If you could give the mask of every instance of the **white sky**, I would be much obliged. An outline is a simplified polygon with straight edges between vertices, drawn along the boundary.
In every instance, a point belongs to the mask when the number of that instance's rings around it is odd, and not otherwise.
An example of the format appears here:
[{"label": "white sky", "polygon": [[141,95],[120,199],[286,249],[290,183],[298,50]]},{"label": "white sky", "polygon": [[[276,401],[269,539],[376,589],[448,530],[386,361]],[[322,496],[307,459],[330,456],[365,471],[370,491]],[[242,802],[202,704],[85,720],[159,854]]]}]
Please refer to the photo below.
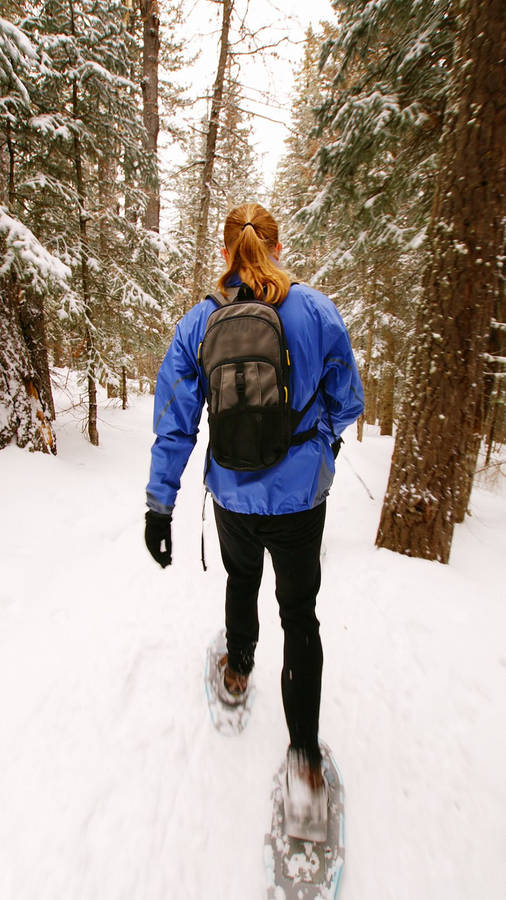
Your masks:
[{"label": "white sky", "polygon": [[[283,142],[288,133],[287,126],[289,122],[294,70],[300,61],[303,49],[302,44],[309,23],[316,27],[322,19],[332,20],[335,16],[329,0],[294,0],[282,6],[278,0],[236,0],[236,10],[242,15],[248,6],[247,20],[251,29],[265,28],[263,34],[265,43],[274,43],[287,36],[290,40],[263,54],[263,59],[258,55],[244,56],[241,68],[241,80],[245,87],[245,109],[280,121],[276,123],[257,117],[254,121],[255,147],[262,160],[262,168],[266,183],[271,182],[278,160],[283,152]],[[190,93],[197,95],[211,92],[217,70],[219,33],[221,24],[221,6],[208,0],[187,0],[187,10],[183,32],[189,55],[197,49],[201,54],[189,73],[187,68],[183,74],[185,84],[191,82]],[[193,115],[201,115],[205,107],[194,107]]]}]

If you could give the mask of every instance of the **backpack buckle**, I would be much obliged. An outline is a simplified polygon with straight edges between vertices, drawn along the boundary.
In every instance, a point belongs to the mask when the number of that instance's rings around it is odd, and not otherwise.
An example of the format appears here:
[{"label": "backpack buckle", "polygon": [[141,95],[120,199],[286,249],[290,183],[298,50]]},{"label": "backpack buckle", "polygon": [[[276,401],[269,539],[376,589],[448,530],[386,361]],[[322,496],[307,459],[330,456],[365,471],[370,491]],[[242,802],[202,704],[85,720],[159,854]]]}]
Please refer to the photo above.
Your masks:
[{"label": "backpack buckle", "polygon": [[236,370],[235,377],[235,382],[238,395],[240,396],[245,394],[245,377],[243,368]]}]

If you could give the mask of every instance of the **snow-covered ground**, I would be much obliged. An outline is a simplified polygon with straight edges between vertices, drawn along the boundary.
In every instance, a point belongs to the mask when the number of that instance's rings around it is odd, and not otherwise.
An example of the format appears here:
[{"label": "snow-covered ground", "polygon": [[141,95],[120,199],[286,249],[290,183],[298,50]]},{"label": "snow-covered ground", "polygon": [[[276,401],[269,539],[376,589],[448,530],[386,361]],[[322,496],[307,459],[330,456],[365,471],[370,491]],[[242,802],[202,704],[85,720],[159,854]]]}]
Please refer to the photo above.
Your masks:
[{"label": "snow-covered ground", "polygon": [[[261,633],[256,670],[257,695],[251,721],[241,737],[223,738],[212,729],[202,685],[206,644],[222,624],[224,580],[209,503],[206,525],[208,573],[199,564],[204,443],[198,443],[185,474],[173,525],[174,564],[164,572],[154,564],[143,545],[144,494],[151,441],[151,398],[137,395],[126,412],[104,402],[100,411],[100,449],[88,445],[81,432],[83,410],[64,412],[57,418],[58,455],[55,459],[10,447],[0,453],[0,899],[20,900],[259,900],[263,895],[262,844],[268,820],[271,776],[285,752],[287,740],[280,695],[281,636],[269,565],[261,591]],[[332,747],[345,781],[347,853],[341,900],[503,900],[506,895],[506,600],[505,583],[506,493],[481,486],[473,494],[473,515],[457,529],[449,567],[374,549],[374,540],[393,442],[370,431],[361,445],[349,431],[329,504],[319,611],[325,655],[321,735]],[[56,397],[60,410],[70,403],[62,388]],[[375,497],[371,501],[357,473]]]}]

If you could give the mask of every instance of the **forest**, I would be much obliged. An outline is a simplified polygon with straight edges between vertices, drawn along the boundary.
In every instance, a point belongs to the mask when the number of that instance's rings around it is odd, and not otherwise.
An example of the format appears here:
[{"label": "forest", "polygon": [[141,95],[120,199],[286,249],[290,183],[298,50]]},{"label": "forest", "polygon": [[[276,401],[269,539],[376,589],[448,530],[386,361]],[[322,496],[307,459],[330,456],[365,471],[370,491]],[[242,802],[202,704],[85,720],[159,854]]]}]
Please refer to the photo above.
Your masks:
[{"label": "forest", "polygon": [[506,306],[504,293],[506,136],[506,15],[503,0],[375,0],[331,0],[327,20],[307,30],[293,86],[288,133],[273,182],[267,184],[254,138],[254,116],[244,98],[243,59],[275,55],[280,33],[249,24],[249,5],[235,0],[199,0],[213,11],[215,56],[204,98],[204,114],[189,126],[186,112],[199,98],[184,86],[195,49],[182,35],[187,6],[172,0],[46,0],[2,0],[0,7],[0,449],[12,444],[42,453],[57,454],[51,372],[63,366],[79,376],[86,415],[86,439],[98,446],[97,386],[127,408],[129,387],[149,393],[178,319],[213,287],[220,270],[221,231],[226,211],[244,199],[259,199],[277,215],[284,247],[283,259],[295,279],[318,287],[336,303],[349,329],[365,391],[366,407],[358,426],[358,440],[367,440],[365,425],[378,425],[382,435],[395,435],[395,448],[376,538],[377,545],[411,556],[448,562],[454,527],[466,517],[475,471],[490,467],[504,473],[506,342]]},{"label": "forest", "polygon": [[[506,682],[504,561],[506,544],[506,303],[505,295],[506,89],[506,0],[117,0],[0,0],[0,900],[256,900],[286,895],[273,881],[273,838],[279,842],[279,779],[286,768],[288,739],[281,685],[285,660],[275,558],[265,552],[258,601],[259,626],[247,729],[231,736],[217,732],[209,693],[210,650],[226,624],[227,578],[219,537],[201,475],[210,473],[205,410],[172,512],[160,513],[170,565],[162,569],[147,552],[145,508],[157,373],[183,315],[190,321],[211,304],[195,309],[223,273],[223,228],[228,211],[243,201],[260,201],[279,222],[280,262],[291,279],[321,291],[297,289],[347,326],[364,389],[365,413],[345,429],[326,503],[316,608],[324,660],[317,737],[333,754],[345,792],[327,808],[340,836],[333,890],[308,883],[332,845],[303,841],[286,861],[294,877],[288,896],[346,900],[503,900],[506,896]],[[326,436],[312,434],[307,449],[332,463]]]}]

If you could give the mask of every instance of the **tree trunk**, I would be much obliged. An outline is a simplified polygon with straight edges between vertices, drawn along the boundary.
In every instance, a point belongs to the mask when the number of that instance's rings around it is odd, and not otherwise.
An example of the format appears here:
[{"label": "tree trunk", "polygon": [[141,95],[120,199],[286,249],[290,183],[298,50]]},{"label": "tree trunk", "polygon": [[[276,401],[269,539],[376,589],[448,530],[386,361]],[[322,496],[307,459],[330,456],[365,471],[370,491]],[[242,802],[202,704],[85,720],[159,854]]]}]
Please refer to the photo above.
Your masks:
[{"label": "tree trunk", "polygon": [[62,330],[57,320],[52,326],[52,338],[50,344],[52,352],[52,362],[55,368],[60,368],[64,367],[66,361]]},{"label": "tree trunk", "polygon": [[455,524],[463,522],[469,510],[470,497],[481,443],[481,435],[478,431],[473,434],[464,458],[460,478],[459,488],[455,495]]},{"label": "tree trunk", "polygon": [[381,385],[380,416],[379,415],[380,427],[380,434],[386,436],[391,436],[393,432],[394,397],[395,385],[395,365],[391,362],[387,362],[382,366]]},{"label": "tree trunk", "polygon": [[378,404],[378,380],[370,375],[367,382],[367,389],[365,413],[366,423],[373,426],[376,424],[378,416],[377,412]]},{"label": "tree trunk", "polygon": [[55,410],[49,371],[48,348],[46,338],[44,308],[42,297],[26,289],[24,290],[24,298],[19,306],[19,316],[24,338],[30,355],[32,365],[38,379],[39,391],[45,406],[53,420],[55,419]]},{"label": "tree trunk", "polygon": [[[54,421],[55,412],[50,380],[44,316],[43,299],[25,286],[21,291],[14,280],[11,287],[16,293],[16,316],[23,333],[24,342],[28,350],[37,385],[37,390],[45,407]],[[15,143],[10,122],[7,117],[5,124],[9,163],[8,172],[8,205],[11,212],[15,213],[16,192],[15,175]]]},{"label": "tree trunk", "polygon": [[122,409],[125,410],[128,404],[127,379],[127,371],[125,366],[122,366],[121,390],[122,404]]},{"label": "tree trunk", "polygon": [[206,140],[205,160],[202,177],[195,250],[195,256],[191,302],[192,306],[200,300],[203,289],[204,260],[206,251],[209,209],[211,196],[211,187],[214,165],[219,122],[222,104],[224,82],[229,49],[228,42],[230,23],[234,0],[222,0],[223,9],[218,68],[213,93],[210,116]]},{"label": "tree trunk", "polygon": [[[111,227],[109,216],[114,210],[118,216],[117,203],[117,196],[114,191],[117,180],[116,164],[112,160],[110,154],[110,148],[102,146],[97,165],[98,185],[98,245],[101,259],[105,261],[110,253],[111,239]],[[104,297],[108,294],[106,281],[104,277]]]},{"label": "tree trunk", "polygon": [[[370,423],[371,393],[371,384],[373,380],[370,373],[372,354],[375,313],[375,291],[374,289],[372,301],[370,304],[367,328],[367,339],[365,361],[362,376],[364,395],[364,411],[357,421],[357,438],[360,442],[363,437],[363,428],[365,422]],[[364,282],[364,291],[366,290]]]},{"label": "tree trunk", "polygon": [[501,429],[501,422],[504,422],[504,412],[506,388],[506,374],[504,370],[506,365],[506,294],[504,293],[499,299],[494,313],[493,326],[490,333],[485,380],[486,408],[486,425],[484,433],[487,448],[485,466],[489,465],[495,441],[505,443],[504,429]]},{"label": "tree trunk", "polygon": [[[125,186],[124,198],[125,210],[124,214],[127,221],[131,223],[136,223],[138,218],[138,211],[134,201],[135,179],[135,167],[132,153],[129,148],[124,147],[122,158],[121,162]],[[124,4],[126,8],[124,19],[124,25],[131,36],[134,37],[136,32],[136,20],[137,4],[134,4],[134,0],[125,0]],[[140,49],[135,41],[136,52],[135,55],[135,62],[132,57],[130,68],[130,80],[135,83],[137,76],[137,68],[136,63],[140,61]],[[135,92],[132,87],[129,93],[133,96]]]},{"label": "tree trunk", "polygon": [[144,217],[144,224],[145,228],[152,231],[159,232],[160,219],[160,196],[158,171],[157,148],[159,129],[158,94],[158,76],[160,41],[159,36],[159,12],[157,0],[140,0],[140,8],[144,26],[143,35],[142,80],[143,108],[143,117],[146,134],[146,148],[152,159],[153,167],[152,179],[147,187],[147,204]]},{"label": "tree trunk", "polygon": [[[99,440],[97,425],[97,405],[95,353],[92,318],[88,257],[87,226],[87,218],[85,208],[86,199],[82,163],[81,145],[79,135],[76,128],[73,139],[73,158],[79,207],[80,254],[82,290],[83,294],[85,322],[84,331],[84,337],[86,349],[88,396],[88,433],[90,441],[93,445],[98,446]],[[77,85],[74,81],[72,89],[72,113],[75,120],[79,120],[78,97]],[[73,1],[70,1],[72,35],[75,35]]]},{"label": "tree trunk", "polygon": [[381,367],[380,382],[379,414],[380,434],[386,436],[393,436],[395,400],[395,379],[397,358],[396,347],[396,331],[392,323],[395,319],[396,299],[396,294],[393,273],[393,268],[391,260],[384,260],[382,267],[384,286],[384,296],[381,310],[387,319],[383,326],[383,359]]},{"label": "tree trunk", "polygon": [[[27,286],[23,288],[19,285],[16,275],[11,271],[0,277],[0,450],[14,439],[19,446],[41,451],[56,453],[56,441],[51,422],[55,417],[55,412],[50,380],[44,317],[43,299]],[[11,119],[7,116],[5,120],[5,132],[8,157],[7,202],[10,212],[16,215],[16,181],[15,176],[16,148]],[[4,257],[3,240],[0,244],[0,258]]]},{"label": "tree trunk", "polygon": [[9,160],[8,185],[8,204],[10,209],[13,210],[15,199],[15,151],[12,136],[12,127],[9,118],[6,118],[6,141],[8,150]]},{"label": "tree trunk", "polygon": [[503,49],[506,44],[506,7],[503,0],[468,0],[460,5],[461,18],[441,148],[439,172],[429,234],[430,260],[424,279],[423,301],[418,319],[408,397],[398,430],[389,481],[376,540],[377,545],[413,556],[448,562],[465,469],[476,426],[476,411],[483,395],[484,374],[483,360],[500,279],[498,260],[504,253],[504,204],[506,165],[506,120],[505,116],[506,72]]},{"label": "tree trunk", "polygon": [[26,447],[34,451],[38,451],[56,453],[56,441],[51,422],[50,412],[45,403],[39,379],[32,365],[30,351],[25,341],[19,313],[20,290],[13,275],[2,277],[0,284],[0,450],[13,441],[20,447]]}]

